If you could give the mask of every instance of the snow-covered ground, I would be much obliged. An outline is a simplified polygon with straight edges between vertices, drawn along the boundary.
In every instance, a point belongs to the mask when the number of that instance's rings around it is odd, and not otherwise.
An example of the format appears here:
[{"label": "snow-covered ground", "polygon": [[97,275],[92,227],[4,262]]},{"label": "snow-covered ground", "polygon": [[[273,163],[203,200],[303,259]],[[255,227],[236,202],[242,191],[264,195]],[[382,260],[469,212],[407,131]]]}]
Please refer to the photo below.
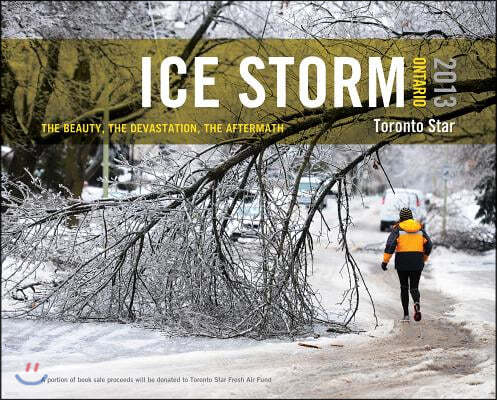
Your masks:
[{"label": "snow-covered ground", "polygon": [[[133,398],[176,397],[384,397],[388,398],[455,397],[495,397],[495,250],[479,255],[435,247],[420,283],[423,319],[420,323],[401,324],[397,320],[401,314],[398,279],[392,265],[386,273],[380,269],[384,243],[388,234],[379,231],[380,197],[367,197],[363,203],[355,199],[352,209],[354,225],[349,234],[352,249],[374,299],[379,326],[375,329],[371,305],[362,287],[361,307],[353,323],[368,332],[348,335],[323,334],[318,338],[300,338],[295,341],[277,340],[259,342],[247,339],[219,340],[200,338],[166,337],[159,332],[121,324],[101,323],[72,324],[54,321],[2,320],[2,398],[114,397]],[[312,282],[320,294],[323,305],[330,312],[335,312],[344,289],[348,287],[348,274],[342,269],[343,257],[337,248],[336,237],[330,234],[331,244],[323,239],[316,243]],[[35,380],[47,373],[48,381],[38,386],[21,385],[15,378],[16,374],[25,379]],[[323,213],[329,225],[337,224],[331,199]],[[27,362],[39,364],[38,372],[25,371]],[[298,343],[312,344],[320,348],[299,347]],[[313,232],[319,232],[320,222],[316,221]]]}]

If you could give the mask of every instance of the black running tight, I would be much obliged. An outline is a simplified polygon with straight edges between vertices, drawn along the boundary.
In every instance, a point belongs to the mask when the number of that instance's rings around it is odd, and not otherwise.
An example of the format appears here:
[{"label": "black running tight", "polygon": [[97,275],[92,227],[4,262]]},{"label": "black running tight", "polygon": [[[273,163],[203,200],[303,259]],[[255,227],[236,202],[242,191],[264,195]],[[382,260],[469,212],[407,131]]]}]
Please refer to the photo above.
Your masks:
[{"label": "black running tight", "polygon": [[397,271],[400,280],[401,292],[401,300],[404,312],[404,315],[408,315],[409,303],[409,290],[413,299],[414,303],[419,302],[420,298],[420,295],[418,287],[422,271]]}]

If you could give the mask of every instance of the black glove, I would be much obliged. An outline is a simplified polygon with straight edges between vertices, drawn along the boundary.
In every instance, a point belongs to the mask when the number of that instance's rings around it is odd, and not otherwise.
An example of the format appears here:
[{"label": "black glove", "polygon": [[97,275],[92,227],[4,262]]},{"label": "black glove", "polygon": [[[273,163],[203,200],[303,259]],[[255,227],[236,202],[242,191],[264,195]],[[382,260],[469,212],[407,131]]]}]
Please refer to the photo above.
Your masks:
[{"label": "black glove", "polygon": [[385,271],[387,270],[387,264],[386,262],[382,262],[381,264],[381,268]]}]

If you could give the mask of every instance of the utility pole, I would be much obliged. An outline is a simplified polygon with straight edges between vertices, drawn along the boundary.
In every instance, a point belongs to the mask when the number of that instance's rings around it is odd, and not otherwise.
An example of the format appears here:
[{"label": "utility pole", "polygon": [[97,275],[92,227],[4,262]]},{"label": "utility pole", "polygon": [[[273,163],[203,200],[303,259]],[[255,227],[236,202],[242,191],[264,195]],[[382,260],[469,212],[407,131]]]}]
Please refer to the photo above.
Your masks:
[{"label": "utility pole", "polygon": [[104,199],[108,198],[109,186],[109,140],[110,136],[109,127],[109,109],[107,104],[104,110],[103,127],[104,131],[103,150],[102,174],[103,178],[103,197]]},{"label": "utility pole", "polygon": [[443,205],[442,226],[442,237],[444,241],[446,237],[446,230],[447,208],[447,199],[448,185],[447,183],[449,178],[450,172],[449,167],[445,166],[443,170],[442,176],[444,183]]},{"label": "utility pole", "polygon": [[443,211],[442,230],[442,236],[445,241],[446,235],[446,229],[447,209],[447,181],[448,180],[444,179],[444,192]]}]

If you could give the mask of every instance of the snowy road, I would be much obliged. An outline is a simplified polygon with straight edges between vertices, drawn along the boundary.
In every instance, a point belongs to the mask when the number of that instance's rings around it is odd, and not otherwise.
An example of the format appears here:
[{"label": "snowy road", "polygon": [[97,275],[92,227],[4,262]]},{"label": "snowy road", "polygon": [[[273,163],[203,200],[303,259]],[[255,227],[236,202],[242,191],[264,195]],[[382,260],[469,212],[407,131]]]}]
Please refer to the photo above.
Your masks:
[{"label": "snowy road", "polygon": [[[379,267],[386,233],[379,232],[379,198],[365,198],[365,208],[358,202],[353,204],[354,226],[350,234],[351,244],[374,300],[380,327],[374,329],[372,310],[364,290],[356,324],[369,332],[359,335],[323,336],[317,339],[302,338],[298,341],[316,345],[319,349],[298,346],[297,342],[273,341],[257,342],[245,339],[227,341],[190,338],[165,338],[160,333],[122,325],[104,324],[76,324],[2,320],[2,398],[111,397],[133,398],[174,397],[408,397],[495,397],[495,250],[478,256],[436,248],[424,272],[420,285],[422,300],[423,322],[402,324],[396,321],[402,313],[399,298],[398,278],[392,267],[385,273]],[[312,281],[327,309],[333,311],[348,283],[346,272],[341,276],[342,256],[335,246],[336,238],[330,237],[332,244],[317,243]],[[49,381],[36,386],[21,385],[15,377],[35,380],[47,373]],[[40,362],[39,372],[25,371],[27,362]],[[334,216],[329,206],[324,214],[329,224],[333,226]],[[127,379],[133,382],[112,382],[113,379]]]}]

